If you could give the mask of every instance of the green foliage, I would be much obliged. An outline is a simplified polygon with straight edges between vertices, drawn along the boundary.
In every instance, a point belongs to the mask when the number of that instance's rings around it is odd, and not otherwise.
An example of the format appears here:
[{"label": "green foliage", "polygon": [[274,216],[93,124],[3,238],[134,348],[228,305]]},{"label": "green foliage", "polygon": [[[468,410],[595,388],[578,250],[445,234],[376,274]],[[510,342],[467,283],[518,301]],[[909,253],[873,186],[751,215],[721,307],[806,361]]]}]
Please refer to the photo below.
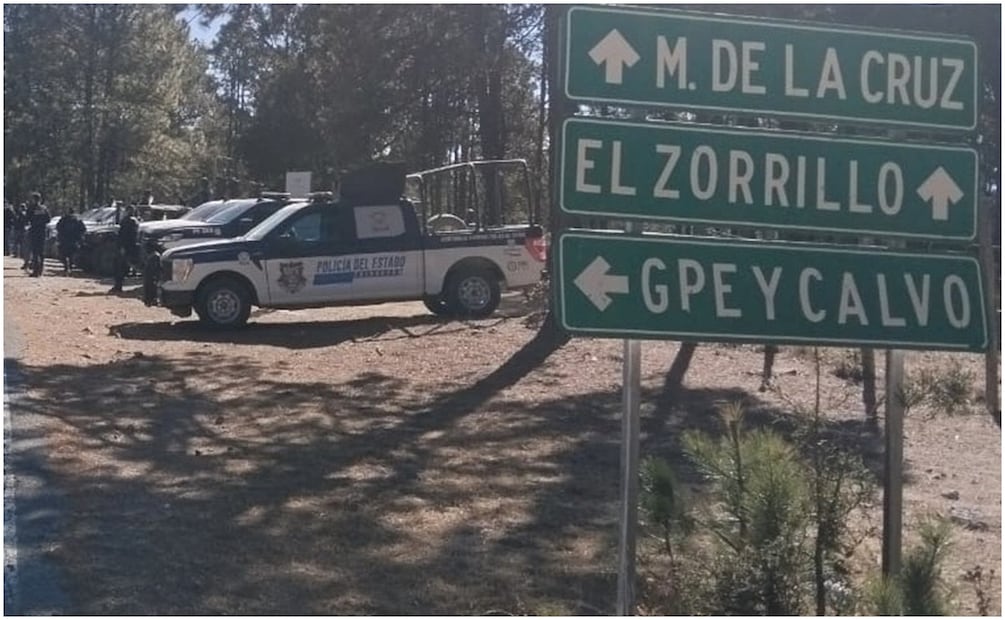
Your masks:
[{"label": "green foliage", "polygon": [[924,368],[914,377],[909,378],[905,383],[902,399],[908,408],[920,405],[928,405],[935,414],[953,415],[970,413],[972,407],[975,375],[955,361],[944,367],[938,368]]},{"label": "green foliage", "polygon": [[134,199],[150,188],[159,202],[174,202],[191,188],[204,161],[213,151],[205,124],[213,112],[205,55],[187,39],[186,32],[169,7],[152,5],[5,5],[4,87],[5,99],[5,166],[8,196],[15,200],[38,188],[51,204],[82,206],[112,198]]},{"label": "green foliage", "polygon": [[[708,483],[708,496],[693,514],[683,503],[672,470],[664,461],[646,459],[642,475],[642,508],[650,523],[657,525],[693,519],[693,527],[676,529],[675,549],[689,549],[685,556],[664,543],[675,569],[669,580],[677,586],[664,588],[662,595],[668,597],[667,610],[673,613],[728,615],[786,615],[807,613],[816,592],[819,611],[828,607],[839,614],[854,609],[857,599],[846,576],[842,560],[849,551],[848,517],[873,495],[873,486],[863,462],[819,437],[819,418],[810,419],[795,445],[772,430],[744,428],[744,408],[737,402],[720,408],[723,431],[719,436],[690,430],[681,437],[685,454]],[[685,597],[684,591],[698,588],[701,595]]]},{"label": "green foliage", "polygon": [[684,434],[683,441],[686,453],[710,484],[713,501],[700,523],[714,535],[714,592],[708,612],[716,614],[759,614],[782,615],[802,613],[805,603],[804,576],[806,572],[805,529],[809,513],[808,488],[801,464],[793,447],[776,433],[764,430],[743,432],[744,410],[740,404],[734,403],[721,408],[721,414],[726,433],[719,438],[691,431]]},{"label": "green foliage", "polygon": [[877,576],[868,582],[863,599],[865,610],[879,616],[907,615],[912,616],[939,616],[950,614],[948,588],[942,577],[942,567],[951,544],[951,530],[948,522],[938,517],[929,517],[920,524],[920,541],[909,550],[903,558],[900,573],[894,578]]},{"label": "green foliage", "polygon": [[671,538],[680,535],[686,535],[693,530],[693,521],[688,511],[687,502],[684,491],[667,462],[661,459],[651,457],[642,461],[640,469],[640,503],[644,515],[649,522],[660,528],[666,550],[673,556]]},{"label": "green foliage", "polygon": [[[189,41],[186,25],[176,19],[176,8],[153,5],[5,5],[5,165],[7,194],[13,199],[39,187],[51,203],[90,203],[111,198],[130,199],[151,188],[158,201],[188,199],[204,175],[211,179],[218,196],[230,177],[281,188],[286,170],[312,170],[316,187],[328,187],[342,171],[377,158],[403,159],[412,171],[476,157],[525,157],[542,172],[540,40],[543,10],[540,5],[197,5],[205,21],[223,17],[216,39],[209,50]],[[505,197],[492,206],[500,217],[510,204]]]},{"label": "green foliage", "polygon": [[863,604],[873,615],[882,616],[898,616],[903,615],[903,609],[904,605],[902,591],[895,579],[891,579],[881,576],[877,576],[868,582],[864,591]]},{"label": "green foliage", "polygon": [[861,383],[864,378],[861,355],[857,349],[846,350],[834,367],[833,374],[838,378],[855,383]]},{"label": "green foliage", "polygon": [[948,596],[941,575],[942,566],[951,544],[951,530],[948,522],[940,519],[930,519],[920,524],[920,543],[913,547],[904,557],[900,577],[900,584],[904,605],[904,614],[913,616],[948,615]]}]

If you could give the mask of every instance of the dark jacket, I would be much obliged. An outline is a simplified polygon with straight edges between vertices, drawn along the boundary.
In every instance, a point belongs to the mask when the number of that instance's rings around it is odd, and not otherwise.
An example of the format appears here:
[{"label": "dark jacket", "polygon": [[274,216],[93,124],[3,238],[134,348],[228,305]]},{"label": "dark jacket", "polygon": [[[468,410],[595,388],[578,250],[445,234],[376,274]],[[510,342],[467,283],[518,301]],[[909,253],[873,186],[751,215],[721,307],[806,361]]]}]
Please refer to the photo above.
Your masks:
[{"label": "dark jacket", "polygon": [[121,220],[117,238],[119,247],[128,250],[135,248],[138,240],[138,231],[139,223],[135,216],[126,216]]},{"label": "dark jacket", "polygon": [[33,244],[44,244],[46,233],[46,226],[51,219],[47,207],[43,204],[39,204],[30,214],[28,219],[29,225],[29,236]]},{"label": "dark jacket", "polygon": [[76,214],[72,213],[65,216],[61,217],[56,225],[56,229],[58,242],[61,246],[78,244],[81,240],[86,231],[86,227]]}]

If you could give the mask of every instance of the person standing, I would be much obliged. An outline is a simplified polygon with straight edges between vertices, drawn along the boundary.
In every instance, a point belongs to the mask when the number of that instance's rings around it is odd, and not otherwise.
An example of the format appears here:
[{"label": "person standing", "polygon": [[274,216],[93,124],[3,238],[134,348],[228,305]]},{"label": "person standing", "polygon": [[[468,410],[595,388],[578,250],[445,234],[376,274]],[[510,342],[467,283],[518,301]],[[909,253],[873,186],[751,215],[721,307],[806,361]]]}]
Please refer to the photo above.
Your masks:
[{"label": "person standing", "polygon": [[9,256],[13,255],[14,239],[14,230],[16,215],[12,204],[5,202],[4,207],[4,255]]},{"label": "person standing", "polygon": [[29,235],[31,258],[31,277],[38,277],[42,275],[44,260],[44,249],[47,225],[51,218],[48,209],[41,201],[41,193],[33,192],[31,196],[32,206],[29,221]]},{"label": "person standing", "polygon": [[117,240],[118,252],[114,286],[110,289],[110,293],[122,292],[124,280],[131,266],[138,263],[139,253],[137,244],[139,223],[135,216],[136,209],[132,204],[125,208],[124,216],[120,222]]},{"label": "person standing", "polygon": [[57,240],[60,259],[63,264],[65,273],[69,275],[80,244],[86,231],[86,227],[71,207],[56,224]]},{"label": "person standing", "polygon": [[18,208],[17,215],[15,222],[15,240],[16,244],[15,255],[23,259],[22,269],[27,270],[29,266],[29,247],[27,233],[29,223],[30,213],[28,207],[25,203],[21,203]]}]

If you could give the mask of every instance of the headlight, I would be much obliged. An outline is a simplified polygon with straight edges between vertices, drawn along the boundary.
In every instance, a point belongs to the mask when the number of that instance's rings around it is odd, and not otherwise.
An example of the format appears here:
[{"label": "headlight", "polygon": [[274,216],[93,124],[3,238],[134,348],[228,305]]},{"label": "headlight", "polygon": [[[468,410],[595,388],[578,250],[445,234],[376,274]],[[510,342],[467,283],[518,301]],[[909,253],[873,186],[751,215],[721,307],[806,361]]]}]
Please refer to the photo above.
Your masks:
[{"label": "headlight", "polygon": [[171,242],[180,240],[184,237],[183,233],[179,232],[174,232],[176,233],[171,233],[163,236],[160,239],[161,242]]},{"label": "headlight", "polygon": [[194,267],[194,263],[192,259],[188,258],[186,259],[176,259],[172,260],[172,275],[171,280],[178,283],[184,282],[190,275]]}]

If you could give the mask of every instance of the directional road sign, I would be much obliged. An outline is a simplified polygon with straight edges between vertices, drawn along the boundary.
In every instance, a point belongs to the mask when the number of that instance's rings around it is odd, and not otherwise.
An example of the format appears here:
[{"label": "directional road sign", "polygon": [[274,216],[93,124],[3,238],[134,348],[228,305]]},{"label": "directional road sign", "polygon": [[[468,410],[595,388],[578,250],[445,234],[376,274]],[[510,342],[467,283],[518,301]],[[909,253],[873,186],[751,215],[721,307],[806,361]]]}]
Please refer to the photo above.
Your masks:
[{"label": "directional road sign", "polygon": [[966,255],[936,255],[843,247],[655,235],[638,236],[610,233],[566,232],[559,238],[559,315],[563,326],[572,333],[599,337],[815,344],[834,346],[868,346],[931,350],[984,351],[989,344],[978,261]]},{"label": "directional road sign", "polygon": [[667,123],[633,123],[571,117],[564,122],[561,143],[560,206],[565,212],[584,215],[776,228],[949,240],[970,240],[975,237],[978,194],[977,152],[967,148],[837,138],[788,132],[732,129]]},{"label": "directional road sign", "polygon": [[655,106],[860,121],[966,130],[976,128],[977,76],[977,49],[971,40],[952,36],[880,30],[671,11],[600,7],[573,7],[563,30],[562,84],[568,99],[628,105]]}]

